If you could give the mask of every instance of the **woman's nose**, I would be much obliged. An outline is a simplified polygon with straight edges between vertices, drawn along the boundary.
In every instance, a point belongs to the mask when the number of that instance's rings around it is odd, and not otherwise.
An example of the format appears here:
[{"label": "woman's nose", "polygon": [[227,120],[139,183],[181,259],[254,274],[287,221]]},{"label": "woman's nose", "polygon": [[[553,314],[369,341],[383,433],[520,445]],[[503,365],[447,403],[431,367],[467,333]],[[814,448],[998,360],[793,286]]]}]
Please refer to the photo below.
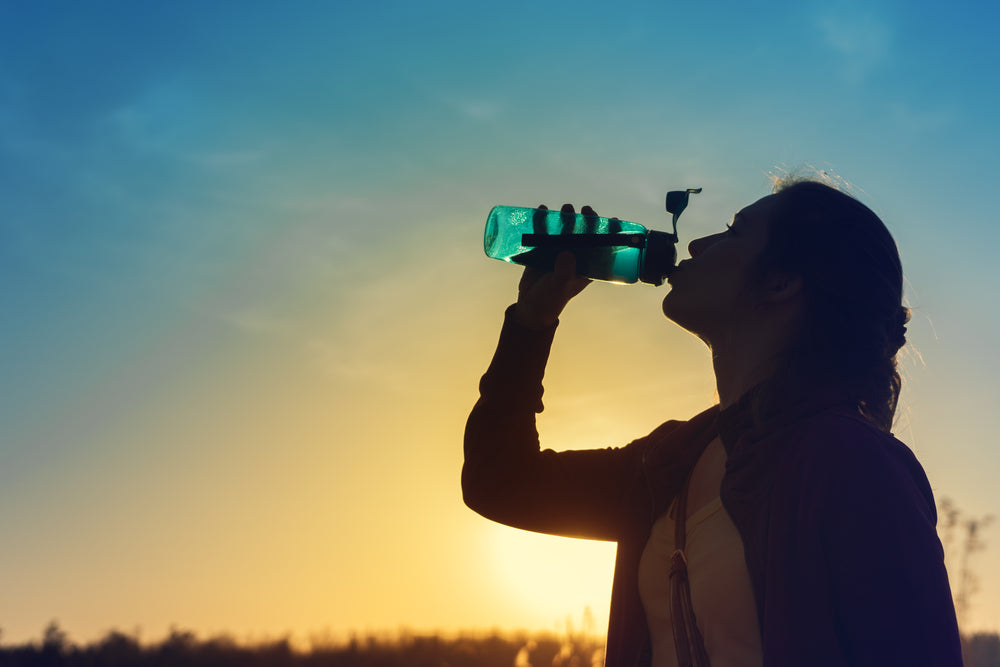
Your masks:
[{"label": "woman's nose", "polygon": [[720,235],[716,234],[695,239],[690,242],[688,246],[688,252],[692,258],[703,252],[715,242]]}]

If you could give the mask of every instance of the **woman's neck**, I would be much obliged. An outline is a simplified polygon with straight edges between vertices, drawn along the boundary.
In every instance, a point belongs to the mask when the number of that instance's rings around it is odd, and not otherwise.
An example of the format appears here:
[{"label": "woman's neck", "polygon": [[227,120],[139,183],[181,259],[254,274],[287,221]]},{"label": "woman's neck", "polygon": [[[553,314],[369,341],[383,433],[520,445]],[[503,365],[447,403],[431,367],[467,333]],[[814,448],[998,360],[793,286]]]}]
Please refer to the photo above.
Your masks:
[{"label": "woman's neck", "polygon": [[717,390],[721,408],[725,409],[739,401],[749,390],[771,377],[776,370],[776,360],[782,347],[774,336],[761,335],[759,331],[728,335],[723,343],[710,343]]}]

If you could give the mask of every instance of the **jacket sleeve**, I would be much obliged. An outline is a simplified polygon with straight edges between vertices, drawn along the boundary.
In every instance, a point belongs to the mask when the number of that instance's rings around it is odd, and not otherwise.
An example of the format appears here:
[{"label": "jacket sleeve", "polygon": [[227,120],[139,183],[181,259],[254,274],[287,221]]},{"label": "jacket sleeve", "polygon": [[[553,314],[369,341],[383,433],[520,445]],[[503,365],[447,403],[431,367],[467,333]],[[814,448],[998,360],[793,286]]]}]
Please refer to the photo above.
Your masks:
[{"label": "jacket sleeve", "polygon": [[960,639],[941,545],[935,529],[936,513],[932,492],[922,468],[907,446],[885,434],[860,429],[841,439],[837,451],[830,447],[820,463],[826,470],[813,498],[821,504],[819,532],[832,580],[830,589],[837,632],[850,665],[913,665],[962,666]]},{"label": "jacket sleeve", "polygon": [[636,446],[613,449],[564,451],[540,450],[534,415],[542,411],[542,378],[556,326],[544,331],[532,331],[513,322],[509,308],[491,365],[480,382],[480,397],[466,423],[462,488],[466,504],[481,515],[506,525],[549,534],[616,541],[619,532]]}]

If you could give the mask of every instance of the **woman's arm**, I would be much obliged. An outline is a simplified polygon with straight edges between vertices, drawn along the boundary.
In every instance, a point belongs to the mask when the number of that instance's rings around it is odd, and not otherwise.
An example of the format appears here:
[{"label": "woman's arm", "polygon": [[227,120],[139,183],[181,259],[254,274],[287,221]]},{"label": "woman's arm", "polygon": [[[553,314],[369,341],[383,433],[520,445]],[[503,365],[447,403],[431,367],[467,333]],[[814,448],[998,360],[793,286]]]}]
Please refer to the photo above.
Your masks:
[{"label": "woman's arm", "polygon": [[960,641],[942,548],[935,529],[936,513],[932,492],[923,470],[908,447],[890,437],[874,434],[841,444],[840,452],[828,458],[823,518],[820,529],[832,576],[831,589],[839,635],[852,665],[881,665],[892,664],[958,666],[962,664]]},{"label": "woman's arm", "polygon": [[540,329],[533,329],[518,322],[516,305],[507,311],[497,350],[490,366],[480,383],[481,396],[468,419],[465,435],[465,460],[462,473],[462,487],[466,505],[488,518],[512,526],[545,533],[610,540],[617,539],[627,490],[636,477],[636,445],[619,449],[556,452],[549,450],[541,451],[534,415],[542,410],[542,378],[556,324]]}]

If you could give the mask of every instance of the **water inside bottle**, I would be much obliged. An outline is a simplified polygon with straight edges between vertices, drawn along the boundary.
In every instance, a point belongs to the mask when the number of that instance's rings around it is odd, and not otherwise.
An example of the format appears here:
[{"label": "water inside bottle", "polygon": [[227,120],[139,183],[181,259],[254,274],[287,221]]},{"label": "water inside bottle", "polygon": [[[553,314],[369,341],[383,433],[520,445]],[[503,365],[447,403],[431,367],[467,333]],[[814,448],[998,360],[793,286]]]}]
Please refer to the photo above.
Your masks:
[{"label": "water inside bottle", "polygon": [[[495,207],[488,218],[484,241],[485,250],[489,256],[513,263],[549,270],[554,266],[556,255],[569,248],[576,258],[578,274],[604,281],[619,283],[633,283],[638,280],[642,248],[641,238],[648,232],[643,226],[630,222],[551,210],[507,207]],[[610,245],[620,241],[621,245]]]}]

